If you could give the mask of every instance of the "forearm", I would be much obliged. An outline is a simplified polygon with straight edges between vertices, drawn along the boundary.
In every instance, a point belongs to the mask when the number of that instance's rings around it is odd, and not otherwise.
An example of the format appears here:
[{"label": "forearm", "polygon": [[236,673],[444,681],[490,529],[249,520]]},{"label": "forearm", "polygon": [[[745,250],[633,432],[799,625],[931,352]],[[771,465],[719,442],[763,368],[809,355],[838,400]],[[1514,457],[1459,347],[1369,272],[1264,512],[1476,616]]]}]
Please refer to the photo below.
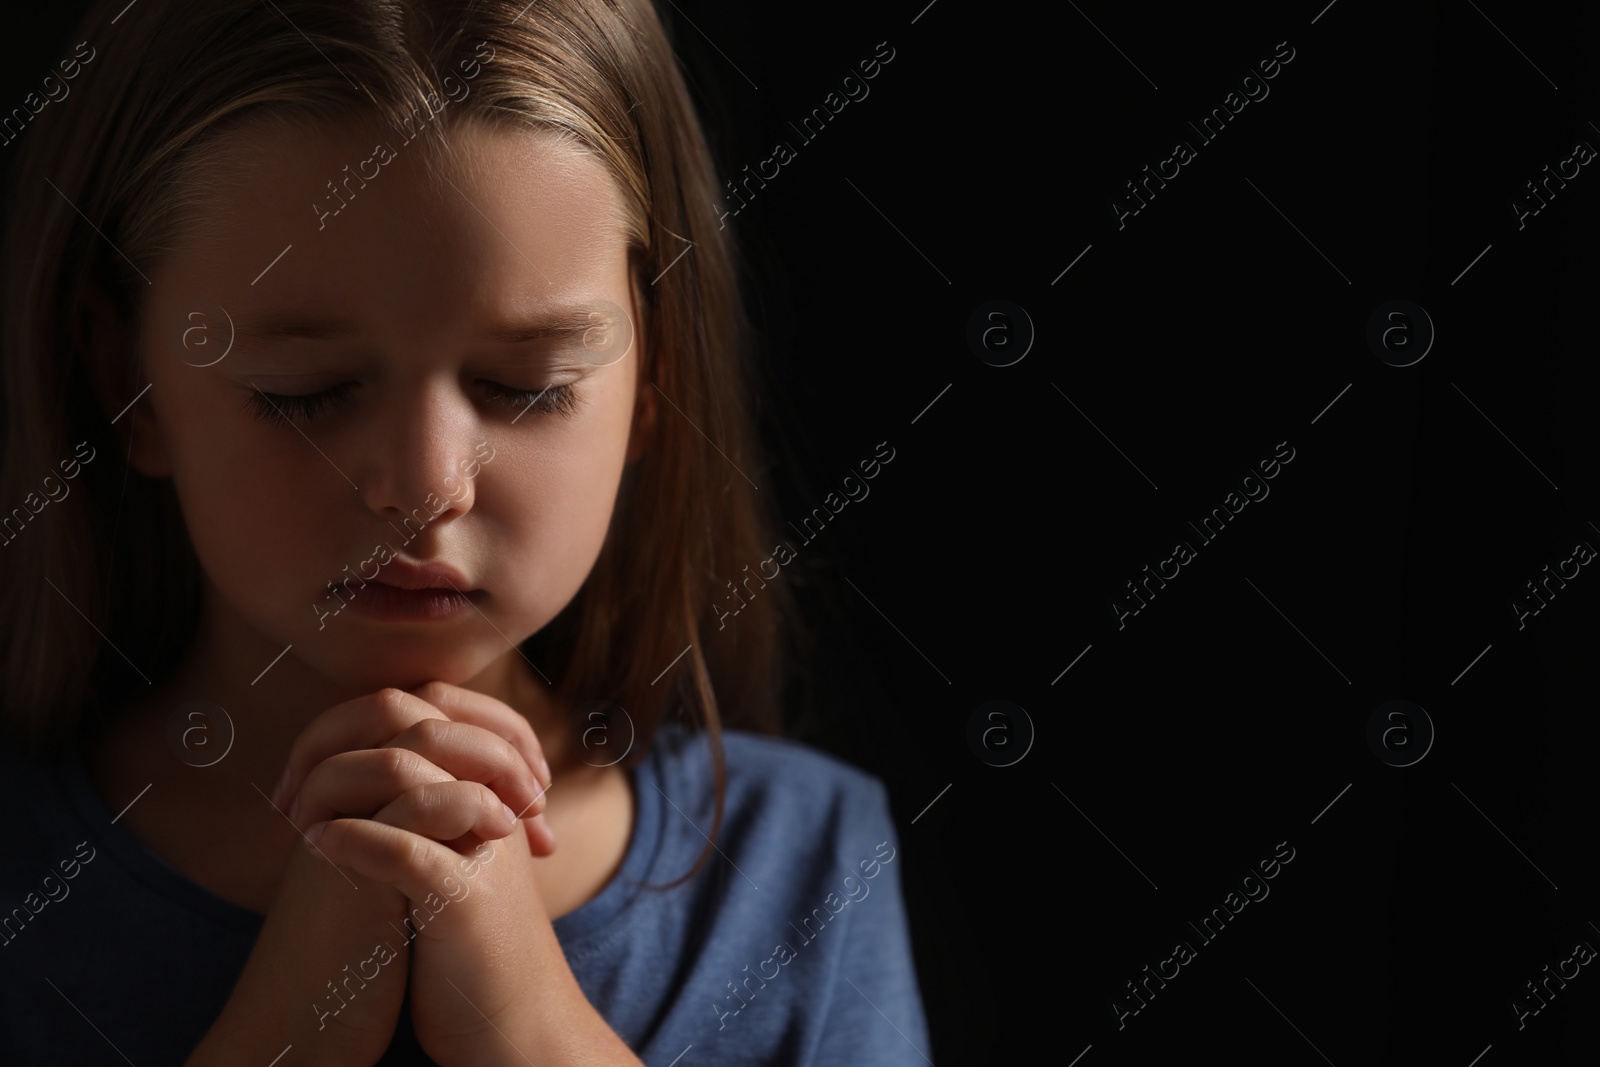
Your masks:
[{"label": "forearm", "polygon": [[[257,1005],[245,1008],[233,1003],[227,1007],[184,1062],[184,1067],[231,1067],[239,1062],[244,1050],[270,1050],[267,1059],[283,1050],[290,1027]],[[305,1039],[302,1035],[294,1042],[296,1064],[349,1064],[357,1061],[351,1058],[339,1059],[337,1048]]]},{"label": "forearm", "polygon": [[592,1006],[574,981],[569,989],[554,997],[547,990],[540,994],[538,1008],[525,1016],[515,1041],[517,1050],[507,1041],[499,1041],[497,1054],[479,1061],[492,1067],[526,1067],[530,1059],[538,1067],[644,1067],[643,1063]]},{"label": "forearm", "polygon": [[645,1067],[641,1061],[593,1008],[574,983],[572,990],[541,989],[529,998],[537,997],[520,1019],[505,1019],[491,1024],[453,1054],[439,1056],[440,1067],[604,1067]]},{"label": "forearm", "polygon": [[347,1047],[342,1032],[332,1029],[321,1033],[305,1025],[293,1025],[258,1002],[246,1001],[242,1006],[236,996],[184,1062],[184,1067],[235,1067],[241,1060],[265,1051],[267,1060],[284,1051],[286,1045],[293,1047],[293,1062],[300,1067],[365,1067],[375,1061],[368,1051]]},{"label": "forearm", "polygon": [[484,1029],[474,1047],[448,1062],[439,1060],[442,1067],[554,1067],[645,1067],[642,1062],[589,1002],[568,965],[553,931],[546,925],[547,940],[537,958],[541,963],[520,987],[525,993],[518,1011],[508,1011]]}]

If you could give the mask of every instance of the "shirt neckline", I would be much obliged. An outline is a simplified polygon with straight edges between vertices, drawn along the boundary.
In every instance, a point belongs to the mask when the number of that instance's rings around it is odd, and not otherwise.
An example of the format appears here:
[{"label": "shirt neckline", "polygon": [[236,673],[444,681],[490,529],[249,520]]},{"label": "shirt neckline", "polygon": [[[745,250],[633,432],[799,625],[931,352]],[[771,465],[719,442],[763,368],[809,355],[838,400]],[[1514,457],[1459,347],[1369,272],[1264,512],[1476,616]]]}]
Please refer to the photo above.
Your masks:
[{"label": "shirt neckline", "polygon": [[[115,821],[112,813],[96,790],[87,769],[82,747],[59,759],[55,772],[62,792],[87,828],[100,828],[92,840],[114,856],[131,875],[164,898],[227,929],[255,936],[266,917],[218,896],[181,874]],[[678,724],[663,723],[650,752],[627,772],[634,799],[634,819],[622,864],[598,894],[578,908],[552,921],[553,930],[569,956],[615,923],[659,865],[662,856],[663,814],[656,784],[662,779],[663,743]]]}]

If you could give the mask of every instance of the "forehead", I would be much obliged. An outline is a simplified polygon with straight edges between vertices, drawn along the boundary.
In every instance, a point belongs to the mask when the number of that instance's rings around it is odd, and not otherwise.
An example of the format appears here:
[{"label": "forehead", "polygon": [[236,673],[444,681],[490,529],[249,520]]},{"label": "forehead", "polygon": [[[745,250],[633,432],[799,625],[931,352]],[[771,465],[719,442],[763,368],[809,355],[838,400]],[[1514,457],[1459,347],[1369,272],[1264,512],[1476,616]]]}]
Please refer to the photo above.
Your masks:
[{"label": "forehead", "polygon": [[587,150],[545,129],[492,124],[478,119],[453,120],[447,108],[421,135],[371,120],[254,119],[216,138],[209,163],[188,193],[176,254],[159,268],[170,280],[232,291],[235,300],[252,304],[303,303],[406,319],[436,308],[498,308],[510,303],[549,303],[614,281],[628,254],[620,195],[604,164]]}]

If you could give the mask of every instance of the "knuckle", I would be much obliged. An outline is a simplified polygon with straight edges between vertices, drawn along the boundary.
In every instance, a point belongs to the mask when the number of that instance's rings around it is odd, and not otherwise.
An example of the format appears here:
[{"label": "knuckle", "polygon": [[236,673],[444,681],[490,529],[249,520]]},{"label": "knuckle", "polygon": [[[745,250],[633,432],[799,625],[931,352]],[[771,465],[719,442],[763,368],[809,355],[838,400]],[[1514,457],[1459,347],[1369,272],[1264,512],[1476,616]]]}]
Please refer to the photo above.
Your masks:
[{"label": "knuckle", "polygon": [[486,759],[491,765],[506,771],[518,771],[525,767],[527,762],[519,748],[504,738],[490,733],[484,741]]},{"label": "knuckle", "polygon": [[448,739],[452,731],[453,723],[446,719],[428,717],[419,720],[412,725],[407,732],[420,741],[429,742],[440,742]]},{"label": "knuckle", "polygon": [[381,771],[392,779],[403,780],[412,777],[417,770],[421,761],[417,754],[405,748],[392,746],[376,750]]},{"label": "knuckle", "polygon": [[403,715],[407,706],[409,698],[405,692],[395,687],[385,687],[371,696],[372,706],[387,719],[397,719]]},{"label": "knuckle", "polygon": [[414,707],[402,694],[401,698],[388,700],[380,706],[378,714],[382,731],[391,736],[399,734],[413,724],[417,717]]},{"label": "knuckle", "polygon": [[518,713],[515,717],[512,731],[516,738],[531,745],[533,749],[537,750],[541,748],[537,735],[528,719]]},{"label": "knuckle", "polygon": [[347,825],[349,820],[337,818],[333,818],[326,821],[321,835],[317,843],[319,848],[326,852],[339,851],[350,843],[351,836],[350,829]]},{"label": "knuckle", "polygon": [[431,825],[440,813],[450,808],[450,797],[447,789],[448,783],[430,783],[406,793],[412,811],[419,821],[425,825]]},{"label": "knuckle", "polygon": [[419,835],[408,834],[396,845],[397,861],[406,870],[416,872],[425,870],[431,855],[428,841]]},{"label": "knuckle", "polygon": [[525,737],[521,736],[514,732],[511,736],[494,735],[501,750],[521,760],[523,749],[519,742],[524,741],[530,741],[533,748],[537,749],[537,742],[530,734]]},{"label": "knuckle", "polygon": [[479,803],[483,813],[493,817],[497,816],[502,803],[497,793],[486,785],[477,784],[477,792]]},{"label": "knuckle", "polygon": [[449,696],[449,689],[444,683],[436,680],[426,683],[415,691],[415,695],[420,699],[429,704],[438,707],[447,701]]},{"label": "knuckle", "polygon": [[[311,767],[302,778],[299,788],[299,795],[308,799],[321,788],[325,782],[329,773],[329,761],[324,760]],[[290,803],[295,799],[291,796]]]}]

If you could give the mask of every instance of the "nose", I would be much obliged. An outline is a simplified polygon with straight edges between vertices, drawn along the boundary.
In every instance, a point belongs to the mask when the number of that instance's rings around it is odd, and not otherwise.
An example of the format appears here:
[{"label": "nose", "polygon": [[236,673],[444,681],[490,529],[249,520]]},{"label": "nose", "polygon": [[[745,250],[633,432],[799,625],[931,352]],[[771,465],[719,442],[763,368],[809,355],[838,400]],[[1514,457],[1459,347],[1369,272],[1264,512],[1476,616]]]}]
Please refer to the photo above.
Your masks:
[{"label": "nose", "polygon": [[469,512],[475,501],[474,480],[466,475],[472,467],[473,443],[481,436],[474,407],[454,382],[434,380],[402,386],[396,383],[371,428],[364,476],[358,480],[365,505],[409,540],[426,528],[452,522]]}]

